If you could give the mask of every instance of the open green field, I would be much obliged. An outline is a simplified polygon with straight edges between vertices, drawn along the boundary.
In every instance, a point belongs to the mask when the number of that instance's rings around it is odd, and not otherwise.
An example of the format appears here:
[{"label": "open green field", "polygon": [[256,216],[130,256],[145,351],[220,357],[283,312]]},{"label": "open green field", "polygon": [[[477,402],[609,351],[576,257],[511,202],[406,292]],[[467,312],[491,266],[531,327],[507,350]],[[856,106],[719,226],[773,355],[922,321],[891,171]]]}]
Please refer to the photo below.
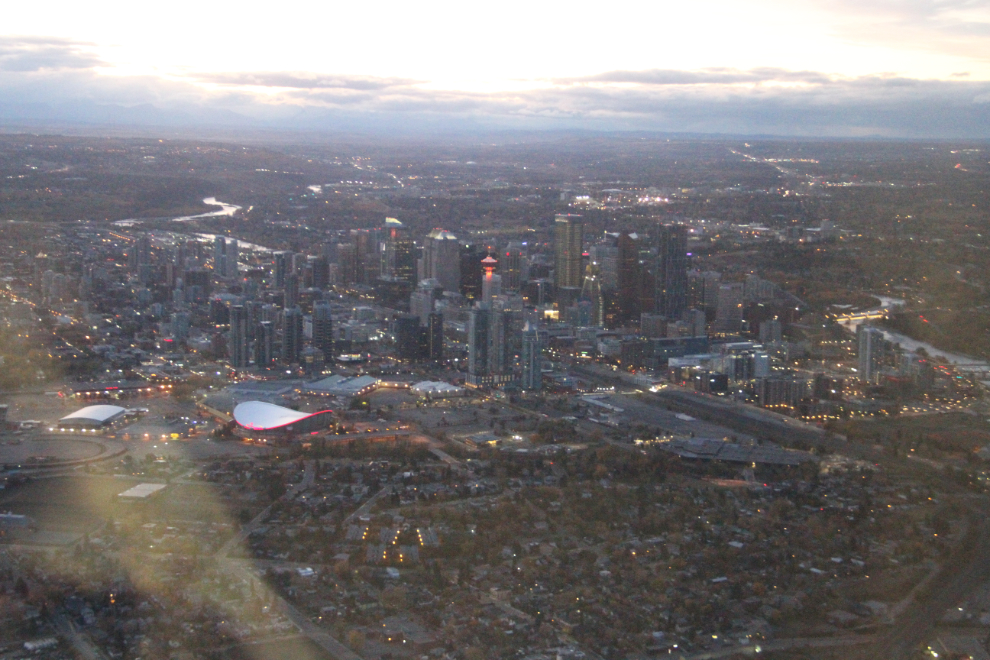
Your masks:
[{"label": "open green field", "polygon": [[111,514],[115,498],[120,493],[134,485],[133,481],[117,479],[67,476],[63,477],[37,479],[4,492],[0,497],[0,509],[29,516],[34,519],[39,529],[49,531],[87,533],[101,526]]},{"label": "open green field", "polygon": [[140,480],[98,476],[66,476],[34,480],[0,494],[0,510],[27,515],[33,518],[39,530],[55,532],[88,533],[98,528],[109,519],[120,519],[135,515],[150,521],[192,521],[210,523],[233,523],[244,508],[253,514],[268,502],[243,501],[211,484],[170,484],[164,492],[146,501],[130,502],[122,501],[117,495],[137,484]]}]

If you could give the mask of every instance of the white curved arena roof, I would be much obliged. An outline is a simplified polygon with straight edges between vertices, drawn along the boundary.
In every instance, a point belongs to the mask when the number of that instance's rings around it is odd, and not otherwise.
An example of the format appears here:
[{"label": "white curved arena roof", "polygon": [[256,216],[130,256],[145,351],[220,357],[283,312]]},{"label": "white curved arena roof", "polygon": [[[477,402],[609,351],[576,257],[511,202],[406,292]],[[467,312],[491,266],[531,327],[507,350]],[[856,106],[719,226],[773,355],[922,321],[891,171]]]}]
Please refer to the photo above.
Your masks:
[{"label": "white curved arena roof", "polygon": [[246,428],[254,430],[268,430],[287,426],[309,417],[327,412],[313,413],[300,412],[272,404],[258,401],[252,401],[239,404],[233,409],[233,417],[238,424]]},{"label": "white curved arena roof", "polygon": [[125,409],[121,407],[112,405],[93,405],[78,410],[58,420],[60,424],[75,422],[95,424],[104,424],[125,413]]}]

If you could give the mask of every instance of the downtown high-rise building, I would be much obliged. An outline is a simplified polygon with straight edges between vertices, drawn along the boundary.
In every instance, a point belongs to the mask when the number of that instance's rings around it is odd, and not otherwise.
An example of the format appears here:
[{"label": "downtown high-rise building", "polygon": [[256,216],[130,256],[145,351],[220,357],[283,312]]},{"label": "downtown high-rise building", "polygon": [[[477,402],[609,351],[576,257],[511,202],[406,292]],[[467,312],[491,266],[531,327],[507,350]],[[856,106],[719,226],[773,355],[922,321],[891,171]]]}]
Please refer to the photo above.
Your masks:
[{"label": "downtown high-rise building", "polygon": [[460,292],[469,301],[479,300],[482,293],[482,284],[483,272],[481,261],[486,255],[476,244],[461,245],[460,252]]},{"label": "downtown high-rise building", "polygon": [[334,348],[333,328],[330,303],[325,301],[318,301],[313,305],[312,320],[312,342],[314,347],[322,352],[325,362],[329,363],[333,360]]},{"label": "downtown high-rise building", "polygon": [[301,355],[303,340],[303,314],[299,307],[292,307],[283,310],[282,317],[282,361],[288,364],[298,363]]},{"label": "downtown high-rise building", "polygon": [[712,310],[716,309],[719,289],[721,285],[721,273],[714,271],[701,272],[693,270],[688,273],[689,306]]},{"label": "downtown high-rise building", "polygon": [[488,365],[490,310],[485,307],[477,306],[469,310],[467,327],[468,341],[468,362],[467,369],[469,382],[476,385],[480,385],[488,374]]},{"label": "downtown high-rise building", "polygon": [[404,314],[396,318],[393,324],[397,357],[401,360],[412,362],[420,361],[424,356],[424,331],[417,316],[410,314]]},{"label": "downtown high-rise building", "polygon": [[427,338],[426,346],[428,359],[435,361],[439,361],[443,360],[444,352],[444,324],[442,312],[431,312],[428,317],[428,321],[426,326]]},{"label": "downtown high-rise building", "polygon": [[455,292],[459,291],[461,282],[460,261],[460,245],[455,235],[442,229],[435,229],[429,233],[424,242],[423,255],[423,279],[435,279],[444,291]]},{"label": "downtown high-rise building", "polygon": [[526,390],[537,390],[542,389],[541,356],[539,332],[528,321],[523,328],[522,337],[522,380],[521,387]]},{"label": "downtown high-rise building", "polygon": [[511,331],[511,317],[504,300],[498,300],[492,306],[489,312],[488,355],[487,375],[492,378],[490,384],[495,385],[503,383],[506,377],[510,375],[511,363],[509,345],[509,335]]},{"label": "downtown high-rise building", "polygon": [[233,305],[230,309],[230,337],[228,348],[231,366],[236,369],[242,369],[247,367],[249,363],[248,320],[248,313],[243,305]]},{"label": "downtown high-rise building", "polygon": [[523,282],[525,274],[524,270],[526,263],[527,252],[526,247],[522,242],[516,241],[510,241],[503,252],[500,255],[502,266],[500,273],[502,277],[502,284],[504,289],[508,291],[518,291]]},{"label": "downtown high-rise building", "polygon": [[583,280],[582,253],[583,223],[580,215],[556,215],[554,226],[554,284],[557,289],[568,288],[580,288]]},{"label": "downtown high-rise building", "polygon": [[215,236],[213,244],[213,274],[214,278],[225,278],[228,272],[227,259],[227,239],[222,236]]},{"label": "downtown high-rise building", "polygon": [[137,240],[134,247],[135,253],[136,266],[140,267],[144,265],[150,265],[151,261],[151,244],[150,237],[146,235],[141,235]]},{"label": "downtown high-rise building", "polygon": [[885,339],[882,331],[874,327],[860,324],[857,328],[857,343],[858,375],[860,380],[875,385],[879,379],[883,352],[885,348]]},{"label": "downtown high-rise building", "polygon": [[271,367],[275,359],[274,349],[275,331],[275,326],[273,322],[269,321],[260,321],[255,330],[254,359],[256,368],[262,369],[266,369]]},{"label": "downtown high-rise building", "polygon": [[239,274],[239,243],[237,239],[229,239],[226,243],[224,252],[223,267],[223,276],[230,279],[237,278]]},{"label": "downtown high-rise building", "polygon": [[394,218],[387,218],[383,227],[384,239],[384,248],[381,266],[381,277],[401,281],[412,285],[416,284],[416,258],[413,241],[406,226],[400,221]]},{"label": "downtown high-rise building", "polygon": [[743,316],[743,283],[731,283],[720,285],[718,292],[714,331],[728,334],[737,333],[741,330]]},{"label": "downtown high-rise building", "polygon": [[289,271],[291,264],[291,259],[292,253],[285,251],[279,251],[274,253],[273,258],[273,283],[276,288],[283,288],[285,285],[286,277]]},{"label": "downtown high-rise building", "polygon": [[285,279],[285,284],[283,292],[283,308],[288,309],[294,307],[299,303],[300,289],[300,277],[294,273],[289,273]]},{"label": "downtown high-rise building", "polygon": [[354,247],[354,283],[360,285],[369,285],[379,275],[380,267],[377,238],[373,232],[366,229],[351,229],[350,234]]},{"label": "downtown high-rise building", "polygon": [[579,303],[586,303],[590,305],[589,322],[587,325],[592,326],[599,327],[604,325],[604,299],[600,279],[600,271],[598,266],[593,263],[589,263],[586,268]]},{"label": "downtown high-rise building", "polygon": [[330,267],[328,259],[323,254],[308,257],[305,269],[304,278],[304,282],[307,288],[314,288],[323,291],[327,290],[329,285],[330,273]]},{"label": "downtown high-rise building", "polygon": [[356,274],[356,255],[354,243],[342,243],[337,245],[337,278],[336,283],[342,286],[350,286],[357,283]]},{"label": "downtown high-rise building", "polygon": [[656,278],[655,312],[676,320],[687,309],[688,285],[687,228],[683,225],[669,225],[660,228],[658,246]]},{"label": "downtown high-rise building", "polygon": [[589,249],[589,254],[591,262],[597,265],[599,269],[600,283],[603,291],[614,291],[618,286],[619,255],[615,240],[610,235],[607,243],[593,246]]},{"label": "downtown high-rise building", "polygon": [[617,322],[622,325],[633,323],[640,318],[642,312],[641,299],[642,281],[640,263],[640,238],[636,233],[628,232],[621,232],[618,239],[618,264],[616,297],[617,307]]},{"label": "downtown high-rise building", "polygon": [[418,316],[421,324],[425,325],[428,321],[429,314],[433,312],[440,287],[439,282],[433,278],[420,281],[416,289],[410,296],[409,308],[411,313]]}]

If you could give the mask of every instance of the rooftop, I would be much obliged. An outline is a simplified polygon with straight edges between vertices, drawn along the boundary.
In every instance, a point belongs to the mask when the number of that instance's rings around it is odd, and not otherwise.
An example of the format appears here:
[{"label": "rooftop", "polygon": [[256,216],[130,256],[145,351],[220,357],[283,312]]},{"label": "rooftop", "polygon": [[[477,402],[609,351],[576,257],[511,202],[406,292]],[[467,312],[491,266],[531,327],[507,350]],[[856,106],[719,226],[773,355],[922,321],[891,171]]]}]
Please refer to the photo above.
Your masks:
[{"label": "rooftop", "polygon": [[323,414],[330,411],[323,411],[315,413],[306,413],[259,401],[251,401],[239,404],[234,408],[233,415],[236,422],[242,427],[253,430],[267,430],[285,427],[310,417]]},{"label": "rooftop", "polygon": [[379,379],[367,375],[350,377],[338,375],[334,375],[321,380],[310,383],[304,387],[305,391],[314,394],[321,394],[341,396],[355,396],[369,388],[379,385]]},{"label": "rooftop", "polygon": [[85,407],[61,418],[60,422],[85,421],[99,423],[105,423],[127,412],[124,408],[112,405],[94,405]]},{"label": "rooftop", "polygon": [[145,499],[161,491],[166,488],[166,484],[146,483],[141,483],[119,494],[117,497],[133,499]]}]

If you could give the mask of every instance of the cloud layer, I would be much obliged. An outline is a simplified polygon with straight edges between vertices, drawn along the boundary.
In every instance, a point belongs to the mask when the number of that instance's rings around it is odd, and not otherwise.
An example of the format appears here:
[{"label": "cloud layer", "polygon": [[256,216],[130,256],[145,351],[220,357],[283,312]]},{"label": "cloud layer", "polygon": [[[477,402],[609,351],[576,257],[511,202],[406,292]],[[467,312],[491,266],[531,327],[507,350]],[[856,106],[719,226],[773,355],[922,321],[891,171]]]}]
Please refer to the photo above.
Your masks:
[{"label": "cloud layer", "polygon": [[816,71],[794,71],[778,68],[737,69],[733,68],[622,70],[576,78],[528,81],[516,91],[487,93],[435,88],[426,81],[389,77],[312,74],[304,72],[218,72],[185,77],[126,77],[100,74],[102,63],[85,44],[64,40],[0,38],[0,124],[66,124],[254,128],[331,131],[359,128],[391,130],[453,127],[622,130],[810,136],[872,136],[926,138],[990,138],[990,82],[920,80],[886,75],[849,78]]},{"label": "cloud layer", "polygon": [[0,71],[22,73],[71,69],[87,69],[99,66],[104,63],[90,52],[91,44],[56,38],[0,36]]}]

